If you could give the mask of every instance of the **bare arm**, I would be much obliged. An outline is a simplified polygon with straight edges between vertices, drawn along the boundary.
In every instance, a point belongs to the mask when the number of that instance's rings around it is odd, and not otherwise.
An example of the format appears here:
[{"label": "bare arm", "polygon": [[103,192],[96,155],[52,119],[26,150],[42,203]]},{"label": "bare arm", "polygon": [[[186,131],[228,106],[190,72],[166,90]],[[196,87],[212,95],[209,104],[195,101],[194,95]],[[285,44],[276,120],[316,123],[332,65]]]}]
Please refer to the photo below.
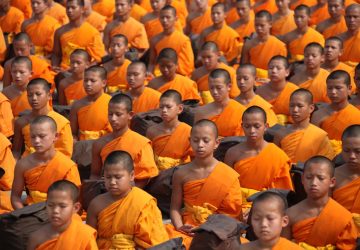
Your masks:
[{"label": "bare arm", "polygon": [[57,70],[60,66],[62,57],[62,54],[60,42],[60,31],[59,29],[55,32],[54,37],[54,43],[52,56],[51,58],[51,62],[53,69]]},{"label": "bare arm", "polygon": [[11,60],[7,60],[4,66],[3,84],[3,88],[7,87],[7,86],[11,85],[12,78],[11,75]]},{"label": "bare arm", "polygon": [[97,225],[98,223],[97,219],[96,204],[98,199],[96,198],[94,198],[91,202],[89,206],[87,211],[86,224],[87,224],[95,229],[97,229]]},{"label": "bare arm", "polygon": [[73,137],[76,140],[78,140],[79,128],[78,123],[78,119],[77,115],[78,107],[77,103],[79,102],[77,102],[73,104],[70,110],[70,117],[69,117],[71,129]]},{"label": "bare arm", "polygon": [[96,180],[101,178],[101,174],[102,162],[100,155],[102,144],[99,140],[93,144],[92,151],[92,157],[91,172],[90,179]]},{"label": "bare arm", "polygon": [[22,131],[22,122],[21,124],[22,118],[19,118],[19,119],[15,121],[14,130],[13,142],[12,149],[13,154],[15,159],[20,159],[21,157],[21,152],[24,142]]},{"label": "bare arm", "polygon": [[23,173],[23,168],[21,165],[21,161],[20,161],[16,164],[15,168],[14,179],[12,187],[11,198],[11,203],[14,209],[19,209],[24,207],[23,203],[21,199],[22,191],[23,193],[25,183]]},{"label": "bare arm", "polygon": [[106,51],[110,52],[109,51],[110,41],[110,35],[111,23],[110,23],[108,24],[107,24],[104,30],[103,35],[103,41]]},{"label": "bare arm", "polygon": [[250,62],[249,49],[250,49],[249,46],[249,41],[247,40],[246,39],[244,45],[242,49],[240,63],[243,64],[248,63]]},{"label": "bare arm", "polygon": [[65,96],[65,91],[64,93],[66,83],[65,82],[66,80],[65,79],[63,80],[59,83],[58,92],[58,101],[60,105],[67,105],[66,97]]},{"label": "bare arm", "polygon": [[224,158],[224,163],[233,168],[234,163],[234,159],[233,154],[234,148],[231,148],[228,150],[227,151]]}]

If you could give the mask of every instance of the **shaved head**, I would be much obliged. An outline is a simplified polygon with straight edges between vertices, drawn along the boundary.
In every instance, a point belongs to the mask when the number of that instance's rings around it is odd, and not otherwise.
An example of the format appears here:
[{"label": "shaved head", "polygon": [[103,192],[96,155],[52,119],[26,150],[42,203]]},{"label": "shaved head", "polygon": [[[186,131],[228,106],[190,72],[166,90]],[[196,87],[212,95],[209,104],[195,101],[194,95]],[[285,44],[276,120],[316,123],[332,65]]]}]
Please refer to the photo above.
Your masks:
[{"label": "shaved head", "polygon": [[200,127],[209,127],[215,135],[216,139],[218,136],[218,130],[217,126],[213,121],[206,119],[202,119],[198,121],[193,125],[193,126],[191,130],[191,135],[192,133],[193,132],[195,128]]},{"label": "shaved head", "polygon": [[346,128],[343,133],[342,136],[342,140],[343,140],[350,137],[360,137],[360,125],[358,124],[354,125],[352,125]]},{"label": "shaved head", "polygon": [[[253,201],[252,208],[253,209],[257,209],[261,202],[262,203],[267,202],[272,203],[276,203],[279,209],[279,212],[283,215],[285,215],[286,210],[288,206],[286,199],[281,194],[274,192],[270,191],[266,191],[262,193]],[[261,207],[258,208],[261,209]]]},{"label": "shaved head", "polygon": [[256,76],[256,67],[254,65],[250,64],[240,64],[237,70],[237,72],[241,69],[248,69],[250,70],[252,75],[255,76]]},{"label": "shaved head", "polygon": [[48,123],[50,126],[52,132],[56,133],[57,131],[57,125],[54,119],[46,115],[42,115],[37,117],[30,123],[30,127],[34,126],[35,125]]},{"label": "shaved head", "polygon": [[304,97],[306,102],[309,104],[313,104],[313,97],[312,93],[309,90],[301,88],[296,90],[291,94],[290,99],[290,100],[295,96],[302,96]]},{"label": "shaved head", "polygon": [[203,45],[201,47],[201,51],[209,50],[213,52],[219,52],[219,49],[216,43],[211,41],[210,41],[203,43]]},{"label": "shaved head", "polygon": [[303,171],[303,175],[305,174],[306,170],[314,164],[324,164],[328,169],[329,174],[331,178],[334,177],[335,168],[334,164],[331,160],[324,156],[321,156],[317,155],[319,156],[314,156],[309,159],[305,162]]},{"label": "shaved head", "polygon": [[265,110],[260,107],[255,105],[250,107],[245,110],[242,116],[242,121],[244,121],[244,120],[247,115],[254,114],[261,114],[261,115],[263,118],[265,124],[267,121],[267,116]]}]

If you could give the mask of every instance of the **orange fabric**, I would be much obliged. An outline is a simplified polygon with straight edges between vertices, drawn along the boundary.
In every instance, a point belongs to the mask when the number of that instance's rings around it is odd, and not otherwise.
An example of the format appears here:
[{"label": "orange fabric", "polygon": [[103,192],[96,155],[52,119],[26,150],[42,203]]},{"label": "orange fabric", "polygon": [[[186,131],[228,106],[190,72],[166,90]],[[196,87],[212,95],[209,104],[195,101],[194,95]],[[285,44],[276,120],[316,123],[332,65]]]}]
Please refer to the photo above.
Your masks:
[{"label": "orange fabric", "polygon": [[290,9],[294,10],[298,5],[302,4],[306,5],[310,7],[315,5],[317,4],[317,0],[294,0],[296,1],[291,1],[290,5]]},{"label": "orange fabric", "polygon": [[294,12],[292,11],[286,16],[281,16],[276,20],[273,21],[271,30],[271,34],[275,36],[282,35],[286,34],[287,33],[296,29],[297,27],[294,20]]},{"label": "orange fabric", "polygon": [[95,229],[87,225],[82,222],[80,217],[76,214],[74,214],[70,224],[67,229],[63,232],[57,237],[49,240],[43,243],[36,248],[36,250],[51,250],[74,249],[78,249],[95,250],[99,249],[96,243],[96,237],[97,233]]},{"label": "orange fabric", "polygon": [[170,5],[174,7],[176,10],[176,12],[178,19],[180,22],[183,28],[185,28],[186,24],[186,19],[188,15],[188,13],[186,3],[184,0],[171,0],[171,4]]},{"label": "orange fabric", "polygon": [[356,35],[344,41],[343,48],[344,48],[343,53],[341,57],[341,61],[346,62],[348,61],[353,62],[356,64],[360,61],[360,45],[359,47],[360,41],[360,31],[358,31]]},{"label": "orange fabric", "polygon": [[236,7],[231,7],[231,9],[227,12],[226,17],[225,19],[226,23],[230,25],[232,23],[236,21],[240,18],[237,12],[237,11]]},{"label": "orange fabric", "polygon": [[192,34],[200,35],[202,31],[213,24],[211,17],[211,8],[208,8],[205,13],[194,18],[190,21],[191,33]]},{"label": "orange fabric", "polygon": [[[253,11],[250,11],[250,15],[249,22],[245,24],[242,24],[236,27],[235,30],[238,34],[240,38],[240,42],[243,43],[244,41],[244,37],[249,37],[254,31],[255,33],[255,28],[254,21],[255,15]],[[240,50],[239,50],[240,52],[242,51]],[[241,47],[242,49],[242,46]]]},{"label": "orange fabric", "polygon": [[68,105],[72,104],[74,101],[79,100],[86,96],[87,94],[83,86],[83,80],[78,80],[80,81],[76,81],[67,86],[64,90],[64,94]]},{"label": "orange fabric", "polygon": [[115,1],[111,0],[98,0],[97,2],[92,5],[92,9],[96,11],[100,14],[106,17],[106,21],[109,23],[113,18],[113,16],[115,12]]},{"label": "orange fabric", "polygon": [[269,143],[258,155],[240,160],[234,164],[234,169],[239,173],[240,177],[239,179],[242,187],[247,188],[258,190],[273,188],[288,189],[293,190],[292,181],[290,175],[290,166],[291,162],[287,155],[273,143]]},{"label": "orange fabric", "polygon": [[333,199],[336,201],[345,208],[352,213],[356,213],[360,214],[360,178],[358,178],[351,181],[345,185],[333,191]]},{"label": "orange fabric", "polygon": [[[6,46],[4,35],[2,30],[0,26],[0,63],[4,62],[6,54],[7,47]],[[3,74],[4,73],[0,74],[0,79],[2,79]],[[3,69],[2,70],[3,72]]]},{"label": "orange fabric", "polygon": [[303,250],[303,248],[294,243],[293,242],[281,237],[278,242],[277,242],[275,246],[272,247],[272,250],[286,250],[284,249],[293,250]]},{"label": "orange fabric", "polygon": [[107,23],[106,21],[106,17],[102,15],[95,11],[91,11],[90,15],[86,17],[86,22],[90,23],[90,24],[100,32],[103,32]]},{"label": "orange fabric", "polygon": [[[48,111],[50,112],[46,115],[54,119],[57,125],[57,129],[58,137],[55,143],[55,148],[63,154],[64,154],[69,157],[71,157],[73,149],[73,139],[71,130],[70,123],[67,119],[58,113],[54,111]],[[35,151],[32,146],[31,142],[30,129],[30,124],[26,124],[22,129],[22,134],[24,138],[25,150],[23,154],[23,158],[24,157]]]},{"label": "orange fabric", "polygon": [[151,5],[150,0],[141,0],[139,5],[143,8],[149,12],[153,11],[152,10],[152,9]]},{"label": "orange fabric", "polygon": [[355,94],[357,90],[356,89],[356,85],[354,81],[355,69],[355,68],[348,65],[342,62],[338,62],[340,63],[330,72],[332,72],[336,70],[343,70],[349,73],[351,82],[351,90],[353,94]]},{"label": "orange fabric", "polygon": [[135,3],[136,4],[133,4],[130,15],[131,17],[140,22],[143,16],[145,16],[147,14],[147,10],[146,10],[142,7],[139,5]]},{"label": "orange fabric", "polygon": [[10,8],[6,15],[0,17],[0,24],[1,28],[4,33],[15,33],[15,34],[20,32],[22,23],[24,20],[24,15],[21,10],[18,9],[14,7],[10,7]]},{"label": "orange fabric", "polygon": [[142,248],[146,249],[168,240],[168,236],[162,223],[161,213],[157,206],[155,198],[144,191],[134,186],[129,193],[123,198],[114,202],[102,210],[98,215],[98,223],[97,227],[98,233],[98,237],[97,242],[99,249],[130,249],[120,245],[114,246],[112,243],[113,236],[121,234],[131,237],[137,248]]},{"label": "orange fabric", "polygon": [[273,109],[276,114],[284,114],[288,116],[290,115],[289,108],[290,97],[292,93],[293,92],[297,89],[299,89],[300,88],[296,85],[288,81],[284,88],[277,98],[268,101],[269,103],[273,105]]},{"label": "orange fabric", "polygon": [[[151,41],[152,38],[159,34],[163,31],[163,29],[159,20],[159,18],[155,18],[145,22],[144,25],[147,35],[149,41]],[[181,24],[179,20],[175,23],[175,28],[178,32],[182,33],[183,29]]]},{"label": "orange fabric", "polygon": [[[272,14],[273,14],[279,9],[277,9],[275,1],[267,0],[261,0],[257,1],[255,0],[254,12],[256,13],[262,10],[266,10],[270,12]],[[263,2],[260,4],[258,4],[258,2]]]},{"label": "orange fabric", "polygon": [[15,7],[23,12],[25,20],[31,18],[32,14],[32,11],[31,0],[11,0],[11,6]]},{"label": "orange fabric", "polygon": [[135,173],[135,179],[145,179],[153,177],[158,175],[158,170],[154,161],[153,151],[152,149],[150,140],[144,137],[139,134],[128,129],[123,135],[113,140],[104,146],[100,154],[103,163],[109,153],[118,150],[124,150],[128,152],[132,157],[134,161]]},{"label": "orange fabric", "polygon": [[150,110],[155,109],[159,107],[159,102],[161,94],[161,93],[156,90],[146,87],[145,86],[144,92],[137,98],[133,100],[133,112],[137,113],[142,112],[146,112]]},{"label": "orange fabric", "polygon": [[11,107],[14,117],[18,117],[20,113],[27,109],[30,110],[32,109],[29,103],[28,104],[27,93],[28,92],[24,91],[18,96],[11,100],[10,101]]},{"label": "orange fabric", "polygon": [[12,108],[10,102],[6,96],[4,94],[0,93],[0,133],[8,137],[12,136],[14,133],[13,127],[14,117],[12,112]]},{"label": "orange fabric", "polygon": [[267,123],[268,123],[270,127],[276,124],[277,124],[278,120],[271,104],[265,100],[260,96],[259,95],[255,95],[255,97],[251,100],[249,104],[245,106],[247,108],[253,106],[258,106],[262,108],[266,113],[267,119]]},{"label": "orange fabric", "polygon": [[310,218],[295,223],[292,228],[292,233],[293,237],[297,243],[304,242],[315,247],[323,247],[329,244],[334,246],[338,249],[342,249],[346,250],[355,249],[356,245],[357,231],[353,221],[351,213],[332,199],[330,197],[329,200],[321,212],[318,217]]},{"label": "orange fabric", "polygon": [[311,17],[309,24],[312,26],[317,25],[321,22],[331,17],[328,11],[328,5],[327,3],[325,4],[319,8],[312,12]]},{"label": "orange fabric", "polygon": [[114,92],[118,90],[119,90],[123,91],[128,89],[129,87],[126,79],[127,69],[129,65],[132,62],[127,59],[125,59],[123,64],[121,66],[117,67],[113,70],[108,72],[107,75],[107,86],[113,87],[115,91],[110,90],[110,91],[107,92]]},{"label": "orange fabric", "polygon": [[323,35],[325,39],[330,38],[328,37],[336,36],[342,33],[347,31],[347,27],[346,24],[345,19],[342,15],[340,22],[330,26],[322,32]]},{"label": "orange fabric", "polygon": [[55,86],[54,85],[54,80],[55,74],[52,70],[51,72],[51,65],[46,61],[40,57],[32,55],[30,55],[29,58],[31,59],[32,63],[32,69],[33,73],[31,77],[31,79],[39,78],[43,78],[53,85],[52,88],[52,90]]},{"label": "orange fabric", "polygon": [[65,7],[58,3],[54,1],[53,0],[52,6],[47,10],[46,14],[53,17],[54,18],[62,25],[68,24],[69,20],[67,16]]},{"label": "orange fabric", "polygon": [[329,103],[330,102],[328,96],[327,98],[327,93],[326,80],[329,74],[329,72],[321,68],[320,69],[319,73],[315,76],[315,78],[307,80],[299,85],[300,88],[304,88],[310,91],[313,95],[313,99],[314,103],[319,102],[325,102]]}]

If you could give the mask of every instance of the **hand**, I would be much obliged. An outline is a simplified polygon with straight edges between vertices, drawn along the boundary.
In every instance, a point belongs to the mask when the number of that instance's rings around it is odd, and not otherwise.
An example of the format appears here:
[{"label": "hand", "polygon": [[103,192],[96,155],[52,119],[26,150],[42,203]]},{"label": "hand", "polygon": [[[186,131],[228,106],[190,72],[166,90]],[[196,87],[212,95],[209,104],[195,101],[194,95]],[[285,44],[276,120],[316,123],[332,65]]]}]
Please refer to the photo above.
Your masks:
[{"label": "hand", "polygon": [[192,229],[195,227],[192,225],[187,224],[183,225],[181,227],[177,228],[177,230],[190,236],[194,236],[194,232],[193,234]]}]

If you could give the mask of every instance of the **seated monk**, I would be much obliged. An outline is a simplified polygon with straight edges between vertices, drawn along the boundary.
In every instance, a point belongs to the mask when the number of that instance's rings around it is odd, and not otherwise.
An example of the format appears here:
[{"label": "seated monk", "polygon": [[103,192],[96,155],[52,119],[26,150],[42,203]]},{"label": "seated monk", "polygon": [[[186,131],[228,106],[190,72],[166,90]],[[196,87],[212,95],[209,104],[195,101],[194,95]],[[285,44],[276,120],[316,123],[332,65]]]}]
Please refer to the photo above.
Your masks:
[{"label": "seated monk", "polygon": [[88,22],[89,23],[101,33],[104,31],[106,24],[107,26],[106,17],[100,14],[92,9],[92,0],[84,0],[85,5],[84,8],[84,15],[86,22]]},{"label": "seated monk", "polygon": [[296,27],[296,26],[294,18],[294,13],[290,8],[289,6],[290,0],[275,0],[275,1],[277,8],[277,12],[274,13],[272,19],[273,19],[272,24],[271,30],[271,34],[275,36],[281,36],[297,28]]},{"label": "seated monk", "polygon": [[[22,156],[23,158],[36,150],[36,145],[32,144],[31,138],[30,123],[37,117],[46,115],[55,120],[57,129],[57,139],[55,143],[55,149],[67,156],[71,157],[73,149],[73,138],[71,132],[70,122],[64,117],[58,113],[52,110],[50,110],[48,104],[51,97],[50,91],[50,87],[47,81],[41,78],[37,78],[30,81],[26,89],[27,98],[31,108],[30,112],[19,117],[15,122],[14,131],[13,146],[12,150],[16,159],[18,159]],[[25,149],[22,155],[22,148],[26,148]]]},{"label": "seated monk", "polygon": [[149,72],[153,73],[155,68],[156,61],[161,51],[165,48],[170,48],[176,51],[178,58],[178,62],[177,73],[186,76],[190,76],[194,68],[194,57],[190,39],[185,35],[181,32],[175,29],[175,21],[177,20],[176,9],[171,6],[167,5],[161,9],[159,17],[163,31],[151,39],[150,46]]},{"label": "seated monk", "polygon": [[355,68],[354,81],[356,85],[356,94],[350,97],[352,98],[349,101],[351,104],[355,106],[359,109],[360,109],[360,62]]},{"label": "seated monk", "polygon": [[[82,222],[80,217],[77,213],[81,207],[79,200],[79,188],[71,182],[66,180],[60,180],[53,183],[49,188],[47,192],[47,204],[46,209],[49,216],[49,222],[42,226],[30,235],[27,246],[27,250],[66,249],[80,250],[81,249],[94,250],[98,249],[96,242],[97,231]],[[63,213],[59,213],[58,210],[63,211]]]},{"label": "seated monk", "polygon": [[267,78],[267,70],[268,64],[270,60],[273,56],[279,55],[286,56],[287,52],[285,44],[278,39],[274,36],[270,35],[272,16],[268,11],[263,10],[256,13],[254,22],[255,28],[256,33],[249,39],[245,41],[242,51],[240,61],[242,64],[246,63],[250,63],[254,65],[257,69],[257,78]]},{"label": "seated monk", "polygon": [[14,134],[14,130],[13,126],[14,118],[12,111],[11,105],[9,100],[4,94],[0,92],[0,133],[4,135],[9,138],[10,137]]},{"label": "seated monk", "polygon": [[217,44],[218,48],[226,59],[229,64],[234,64],[240,53],[241,46],[239,34],[232,28],[226,24],[225,17],[226,17],[225,12],[225,5],[222,3],[215,3],[211,8],[211,16],[213,24],[207,28],[203,30],[200,36],[198,43],[198,48],[200,48],[204,42],[211,41]]},{"label": "seated monk", "polygon": [[241,104],[246,108],[253,106],[258,106],[262,108],[265,112],[267,117],[267,121],[270,127],[271,127],[278,123],[277,117],[273,110],[272,105],[265,100],[254,92],[256,73],[256,69],[253,65],[249,64],[240,64],[236,72],[237,76],[237,84],[240,90],[240,95],[233,99],[237,101]]},{"label": "seated monk", "polygon": [[300,5],[295,8],[294,15],[294,19],[297,28],[287,33],[280,37],[283,42],[287,44],[288,53],[290,58],[291,62],[304,60],[304,50],[307,45],[314,42],[318,43],[322,46],[324,46],[325,41],[322,35],[318,32],[312,28],[308,24],[310,17],[310,8],[304,5]]},{"label": "seated monk", "polygon": [[348,98],[350,95],[351,90],[350,79],[350,75],[346,72],[342,70],[332,71],[326,80],[327,90],[327,94],[331,102],[330,104],[323,105],[312,115],[311,122],[315,125],[321,128],[327,132],[329,137],[333,142],[333,146],[337,154],[341,152],[341,138],[342,134],[347,127],[354,124],[360,124],[360,110],[348,102]]},{"label": "seated monk", "polygon": [[92,3],[92,8],[97,12],[102,15],[106,17],[106,22],[108,23],[112,21],[115,11],[115,4],[114,0],[93,0]]},{"label": "seated monk", "polygon": [[320,23],[321,22],[329,18],[330,18],[330,16],[328,10],[328,0],[317,0],[317,3],[314,5],[310,6],[309,5],[311,14],[310,16],[309,25],[313,27],[314,27]]},{"label": "seated monk", "polygon": [[53,17],[54,18],[61,24],[59,25],[64,25],[68,23],[69,21],[69,19],[66,13],[66,9],[64,6],[57,2],[53,0],[47,0],[48,8],[46,14]]},{"label": "seated monk", "polygon": [[115,3],[116,9],[115,16],[114,20],[107,25],[104,31],[103,40],[106,49],[109,49],[111,39],[114,35],[121,34],[127,37],[129,45],[129,48],[136,49],[138,56],[140,59],[149,48],[149,44],[146,32],[143,24],[131,17],[130,14],[132,6],[132,0],[116,0]]},{"label": "seated monk", "polygon": [[133,101],[132,106],[133,104],[133,112],[135,113],[146,112],[150,110],[157,109],[159,106],[159,102],[161,94],[160,92],[154,89],[145,86],[146,76],[146,71],[147,71],[145,63],[138,61],[140,62],[133,62],[128,66],[127,71],[127,82],[130,88],[127,94],[131,97]]},{"label": "seated monk", "polygon": [[160,69],[161,75],[153,79],[149,82],[148,87],[152,88],[162,93],[169,89],[173,89],[178,91],[181,95],[183,100],[196,100],[200,101],[201,97],[199,96],[197,88],[196,83],[189,78],[185,76],[176,73],[178,66],[178,56],[175,50],[170,48],[166,48],[161,50],[158,56],[157,61]]},{"label": "seated monk", "polygon": [[[105,186],[108,192],[95,197],[91,202],[88,209],[86,223],[96,229],[98,233],[97,244],[100,249],[146,249],[169,240],[162,222],[161,212],[157,206],[156,199],[144,191],[138,188],[133,186],[134,178],[134,164],[131,155],[124,151],[112,151],[106,158],[104,165]],[[116,181],[121,175],[121,185]]]},{"label": "seated monk", "polygon": [[161,95],[159,107],[161,115],[162,121],[161,123],[149,127],[145,136],[151,140],[154,153],[155,161],[160,171],[173,167],[187,163],[190,161],[191,148],[189,140],[191,127],[185,123],[179,121],[178,116],[183,110],[182,99],[180,93],[175,90],[167,90]]},{"label": "seated monk", "polygon": [[[191,131],[190,143],[194,154],[194,160],[178,169],[173,176],[172,183],[173,187],[171,199],[170,214],[172,224],[165,225],[170,238],[183,237],[185,246],[189,247],[194,234],[191,229],[199,226],[206,221],[208,216],[212,214],[224,214],[238,220],[242,219],[242,212],[241,208],[242,202],[240,185],[238,180],[239,176],[233,169],[223,163],[216,160],[213,156],[213,152],[219,146],[219,141],[216,124],[208,120],[203,119],[196,122]],[[186,206],[182,211],[182,204]]]},{"label": "seated monk", "polygon": [[70,56],[73,51],[78,48],[85,49],[96,62],[100,62],[102,57],[105,55],[105,51],[99,31],[90,24],[85,21],[85,17],[83,16],[84,2],[83,0],[67,0],[66,7],[67,9],[71,9],[72,11],[68,11],[69,23],[62,26],[56,30],[54,37],[54,47],[51,61],[53,69],[59,71],[61,66],[62,69],[68,69],[70,62]]},{"label": "seated monk", "polygon": [[304,50],[304,64],[296,65],[294,71],[294,75],[290,77],[289,81],[295,84],[302,88],[308,89],[312,94],[314,99],[314,103],[321,102],[330,102],[327,96],[326,92],[327,90],[325,81],[329,74],[327,70],[321,68],[321,64],[323,63],[324,59],[324,49],[320,44],[316,43],[309,43]]},{"label": "seated monk", "polygon": [[293,123],[288,126],[278,130],[275,133],[274,143],[276,144],[286,153],[293,163],[304,162],[308,159],[316,155],[321,155],[332,159],[335,155],[327,134],[325,131],[310,123],[310,117],[315,108],[311,92],[305,89],[297,89],[291,95],[289,109]]},{"label": "seated monk", "polygon": [[50,185],[56,181],[66,179],[78,186],[80,185],[80,178],[77,166],[71,159],[55,149],[55,145],[57,130],[56,123],[54,119],[46,115],[42,115],[35,118],[30,125],[31,143],[35,148],[35,152],[17,161],[15,169],[14,181],[12,187],[11,202],[14,209],[18,209],[24,207],[24,203],[21,198],[24,187],[29,191],[25,204],[30,204],[45,201],[47,197],[46,193]]},{"label": "seated monk", "polygon": [[202,62],[202,66],[194,70],[192,74],[191,79],[197,83],[197,86],[204,104],[207,104],[214,101],[210,93],[208,81],[209,75],[211,71],[220,68],[226,70],[230,75],[232,84],[230,91],[230,97],[233,98],[240,94],[240,91],[235,83],[236,81],[236,72],[234,68],[220,61],[220,57],[221,55],[217,45],[213,42],[205,42],[202,46],[200,52],[200,57]]},{"label": "seated monk", "polygon": [[346,22],[345,23],[344,13],[345,9],[344,2],[343,0],[328,0],[328,10],[330,17],[321,22],[316,26],[316,30],[323,35],[325,39],[329,38],[330,37],[336,36],[347,31]]},{"label": "seated monk", "polygon": [[22,32],[26,32],[29,36],[34,46],[35,51],[35,55],[44,56],[48,57],[52,53],[53,49],[55,31],[61,26],[56,19],[46,14],[47,8],[47,0],[37,0],[36,5],[32,5],[33,12],[33,16],[31,18],[24,21],[21,28]]},{"label": "seated monk", "polygon": [[24,18],[27,19],[31,18],[33,12],[32,9],[32,1],[30,0],[11,0],[11,6],[16,8],[20,10],[21,10],[24,15]]},{"label": "seated monk", "polygon": [[208,119],[214,122],[217,126],[219,133],[220,137],[233,136],[238,136],[243,134],[243,131],[241,127],[241,119],[242,115],[246,108],[238,102],[230,98],[229,93],[231,88],[231,84],[236,84],[231,82],[230,74],[224,69],[216,69],[211,71],[209,75],[209,80],[208,82],[211,95],[214,101],[210,103],[203,106],[197,107],[194,112],[195,112],[195,121],[198,121],[202,119]]},{"label": "seated monk", "polygon": [[266,142],[263,137],[268,124],[266,120],[266,114],[264,110],[256,105],[251,107],[247,108],[242,117],[242,127],[247,140],[230,148],[225,155],[224,162],[235,169],[240,175],[239,180],[243,189],[244,188],[251,189],[259,191],[263,189],[277,188],[291,190],[293,189],[292,181],[290,175],[290,160],[286,154],[279,148],[275,144]]},{"label": "seated monk", "polygon": [[155,163],[153,151],[151,145],[151,141],[137,133],[134,132],[129,129],[129,123],[133,115],[131,98],[125,94],[117,94],[111,98],[108,108],[108,116],[113,132],[106,135],[100,138],[94,142],[92,149],[91,179],[99,179],[102,175],[102,166],[106,158],[112,151],[121,150],[126,150],[131,156],[135,165],[135,186],[142,188],[149,182],[150,178],[154,177],[158,175],[158,169]]},{"label": "seated monk", "polygon": [[11,44],[11,36],[15,35],[21,31],[21,24],[22,24],[24,20],[24,16],[23,12],[15,7],[10,6],[10,0],[2,0],[0,4],[0,26],[3,32],[8,34],[6,38],[6,40],[8,40]]},{"label": "seated monk", "polygon": [[90,65],[90,61],[91,59],[89,54],[85,50],[81,49],[76,49],[71,53],[70,58],[70,67],[69,71],[71,74],[62,79],[59,84],[57,93],[58,95],[58,103],[61,105],[71,105],[75,101],[80,99],[86,96],[86,93],[83,85],[85,69]]},{"label": "seated monk", "polygon": [[356,245],[357,231],[356,227],[353,221],[351,213],[331,198],[330,199],[329,194],[335,185],[334,166],[330,160],[323,156],[314,156],[305,162],[302,178],[304,189],[307,195],[306,199],[286,210],[290,222],[287,227],[283,230],[283,236],[297,243],[305,249],[341,249],[348,250],[355,249]]},{"label": "seated monk", "polygon": [[[257,240],[244,244],[239,247],[239,250],[265,250],[269,249],[276,250],[283,250],[287,249],[296,250],[302,250],[303,248],[288,240],[282,237],[281,236],[282,229],[287,226],[289,222],[289,218],[286,214],[286,210],[288,205],[287,202],[283,196],[274,192],[268,191],[259,195],[254,201],[252,205],[251,224],[253,231],[257,238]],[[269,222],[263,225],[264,220]],[[270,220],[267,218],[273,218]]]},{"label": "seated monk", "polygon": [[106,85],[106,70],[100,66],[92,66],[85,70],[85,74],[83,84],[86,94],[86,96],[79,100],[75,101],[70,110],[70,121],[72,133],[75,140],[92,140],[97,139],[112,131],[111,127],[108,120],[108,114],[107,109],[111,96],[103,92]]},{"label": "seated monk", "polygon": [[190,12],[186,20],[186,26],[184,30],[184,33],[190,37],[192,41],[196,41],[199,37],[203,30],[212,25],[211,13],[211,9],[208,4],[208,0],[196,0],[198,1],[194,1],[196,6],[196,11]]},{"label": "seated monk", "polygon": [[126,81],[126,75],[127,67],[132,62],[125,58],[125,54],[128,50],[128,42],[127,37],[121,34],[117,34],[112,37],[110,43],[110,48],[109,48],[112,59],[103,65],[107,72],[107,93],[114,93],[118,91],[124,91],[128,89],[128,85]]}]

